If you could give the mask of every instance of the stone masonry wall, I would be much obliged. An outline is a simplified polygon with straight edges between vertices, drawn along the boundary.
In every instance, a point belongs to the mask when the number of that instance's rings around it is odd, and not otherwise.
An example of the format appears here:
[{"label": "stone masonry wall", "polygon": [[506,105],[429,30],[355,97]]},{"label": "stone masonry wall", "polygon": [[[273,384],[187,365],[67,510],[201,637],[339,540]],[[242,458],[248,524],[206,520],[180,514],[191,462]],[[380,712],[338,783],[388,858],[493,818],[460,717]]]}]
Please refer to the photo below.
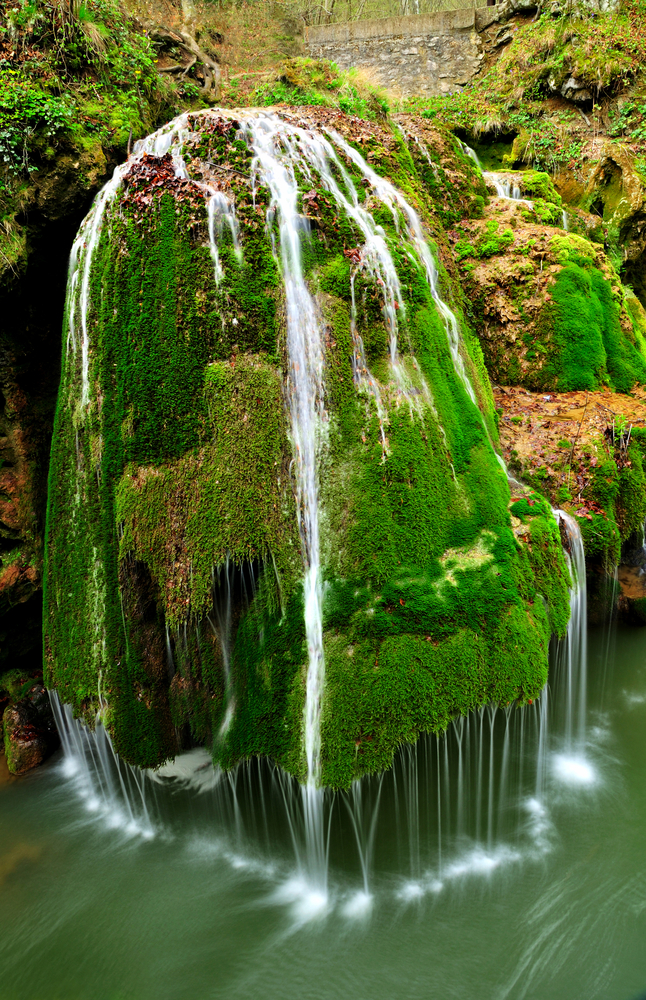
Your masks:
[{"label": "stone masonry wall", "polygon": [[479,68],[483,58],[482,43],[477,31],[480,26],[475,20],[480,13],[473,8],[432,14],[405,16],[310,27],[306,28],[306,41],[311,57],[331,59],[343,70],[353,66],[368,70],[374,82],[403,95],[441,95],[459,90],[470,81]]}]

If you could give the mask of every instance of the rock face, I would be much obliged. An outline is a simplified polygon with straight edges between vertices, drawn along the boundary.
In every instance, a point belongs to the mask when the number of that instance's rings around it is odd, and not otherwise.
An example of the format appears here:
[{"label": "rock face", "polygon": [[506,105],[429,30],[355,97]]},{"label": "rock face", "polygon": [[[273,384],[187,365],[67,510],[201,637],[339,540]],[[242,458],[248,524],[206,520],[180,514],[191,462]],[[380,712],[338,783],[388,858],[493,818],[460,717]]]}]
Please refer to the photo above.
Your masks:
[{"label": "rock face", "polygon": [[24,194],[21,210],[12,221],[23,251],[12,263],[4,253],[0,255],[0,301],[3,337],[0,346],[0,559],[0,673],[18,665],[28,671],[42,664],[42,561],[49,454],[60,369],[60,328],[63,312],[67,256],[67,248],[95,193],[107,177],[107,164],[99,146],[77,156],[63,156],[30,176],[30,183]]},{"label": "rock face", "polygon": [[545,684],[549,636],[567,628],[569,578],[549,504],[536,497],[522,534],[511,531],[509,487],[492,445],[496,437],[493,404],[480,350],[461,312],[459,289],[442,268],[430,234],[444,241],[443,224],[483,210],[483,181],[456,139],[440,131],[382,128],[324,109],[298,113],[214,112],[185,116],[145,143],[100,196],[75,245],[64,334],[65,354],[52,456],[45,594],[46,682],[90,722],[99,708],[119,753],[133,763],[154,767],[190,739],[206,743],[225,766],[252,755],[267,755],[301,778],[344,787],[360,774],[388,766],[396,747],[483,703],[533,699]]},{"label": "rock face", "polygon": [[51,754],[58,744],[58,738],[46,691],[39,683],[32,687],[28,697],[7,706],[3,712],[4,746],[9,771],[15,775],[21,775],[40,764]]}]

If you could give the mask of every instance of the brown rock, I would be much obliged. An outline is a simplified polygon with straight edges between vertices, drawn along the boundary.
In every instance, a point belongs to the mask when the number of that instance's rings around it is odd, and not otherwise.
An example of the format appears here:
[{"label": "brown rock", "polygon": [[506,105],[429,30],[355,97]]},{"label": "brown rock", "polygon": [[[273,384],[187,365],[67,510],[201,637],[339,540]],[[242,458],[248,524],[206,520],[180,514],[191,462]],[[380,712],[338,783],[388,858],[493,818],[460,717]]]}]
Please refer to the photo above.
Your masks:
[{"label": "brown rock", "polygon": [[56,747],[58,741],[50,711],[45,704],[46,694],[39,684],[29,698],[8,706],[3,713],[4,743],[8,770],[15,775],[23,774],[42,763]]}]

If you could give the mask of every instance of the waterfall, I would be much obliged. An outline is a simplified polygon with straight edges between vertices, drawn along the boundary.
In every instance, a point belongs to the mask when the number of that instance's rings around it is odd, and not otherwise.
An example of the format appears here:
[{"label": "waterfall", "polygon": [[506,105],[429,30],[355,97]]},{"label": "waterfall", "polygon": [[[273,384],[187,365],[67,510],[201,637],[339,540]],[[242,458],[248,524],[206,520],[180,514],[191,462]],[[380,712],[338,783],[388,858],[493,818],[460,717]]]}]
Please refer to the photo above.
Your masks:
[{"label": "waterfall", "polygon": [[[308,787],[320,784],[320,719],[324,680],[324,665],[322,635],[317,462],[325,425],[321,323],[314,300],[305,283],[300,254],[300,240],[309,226],[299,207],[303,180],[323,189],[359,230],[362,242],[353,255],[351,332],[354,344],[353,371],[356,384],[365,388],[375,401],[383,450],[387,454],[387,414],[380,385],[369,370],[356,320],[355,280],[357,272],[364,271],[381,289],[383,315],[389,338],[390,369],[398,392],[407,397],[411,406],[421,406],[421,396],[436,414],[431,391],[414,360],[403,363],[398,342],[400,317],[405,317],[405,305],[398,274],[384,230],[361,203],[347,163],[357,170],[373,197],[388,207],[410,250],[425,272],[433,300],[443,320],[454,368],[474,405],[477,399],[462,357],[458,320],[440,294],[438,269],[415,210],[391,183],[378,175],[345,139],[331,128],[324,135],[284,120],[273,114],[244,112],[240,117],[240,135],[253,150],[252,183],[267,186],[272,198],[267,221],[284,278],[287,313],[291,428],[296,459],[297,503],[305,572],[305,612],[308,652],[304,732]],[[189,179],[182,148],[192,131],[192,118],[186,113],[136,145],[127,163],[120,166],[94,203],[74,245],[70,259],[68,346],[81,354],[81,409],[90,403],[90,351],[89,334],[92,264],[107,210],[121,188],[128,169],[146,155],[161,157],[170,153],[176,178]],[[203,181],[194,182],[205,194],[208,235],[215,286],[219,287],[224,274],[218,246],[226,226],[239,260],[242,254],[233,197]],[[271,229],[273,217],[278,218],[278,234]]]},{"label": "waterfall", "polygon": [[563,713],[563,750],[554,756],[554,770],[557,778],[567,783],[584,785],[595,783],[595,771],[585,756],[586,746],[587,667],[587,601],[585,556],[583,542],[579,526],[575,518],[562,510],[556,510],[555,514],[564,526],[567,538],[567,556],[572,579],[570,591],[570,617],[566,638],[557,646],[556,680],[558,695],[558,704]]},{"label": "waterfall", "polygon": [[565,738],[567,747],[571,750],[582,748],[585,741],[587,681],[587,602],[585,557],[582,536],[576,518],[558,509],[555,514],[565,527],[569,550],[567,554],[572,580],[570,592],[570,617],[567,634],[562,646],[562,660],[565,676]]},{"label": "waterfall", "polygon": [[73,716],[71,706],[61,704],[56,691],[50,691],[49,696],[64,755],[64,774],[70,779],[89,812],[102,818],[110,829],[118,830],[130,837],[137,835],[150,840],[155,834],[155,826],[151,817],[152,795],[147,773],[120,760],[115,752],[109,736],[98,715],[93,732]]},{"label": "waterfall", "polygon": [[[131,839],[175,838],[178,810],[177,797],[182,793],[196,820],[201,810],[206,826],[196,834],[216,843],[218,852],[235,869],[249,869],[272,879],[276,889],[271,900],[289,906],[298,924],[321,917],[338,905],[342,916],[353,920],[368,916],[384,884],[373,876],[388,857],[388,886],[398,885],[399,900],[409,901],[428,894],[434,895],[467,878],[488,878],[499,869],[541,858],[551,848],[550,825],[541,783],[542,750],[546,742],[546,696],[532,705],[499,707],[490,705],[455,719],[443,736],[422,735],[416,744],[401,747],[390,771],[356,781],[348,792],[320,796],[321,822],[330,840],[334,886],[329,892],[326,882],[317,881],[307,840],[307,800],[296,780],[266,760],[251,759],[226,772],[213,767],[207,750],[193,749],[151,773],[121,762],[99,717],[93,730],[73,717],[70,705],[61,705],[55,692],[49,693],[63,748],[63,773],[92,822]],[[339,892],[339,859],[354,869],[356,882]],[[392,833],[396,834],[398,860],[392,869]],[[284,845],[291,845],[292,855],[284,857]]]},{"label": "waterfall", "polygon": [[475,151],[463,142],[462,147],[464,151],[474,162],[480,170],[485,181],[490,183],[494,187],[497,197],[507,200],[521,202],[526,205],[531,209],[533,206],[533,201],[522,198],[522,191],[515,179],[511,180],[508,176],[503,173],[483,170],[481,163]]},{"label": "waterfall", "polygon": [[[253,156],[251,167],[252,195],[261,186],[269,192],[266,226],[284,283],[288,365],[286,387],[292,439],[303,572],[304,619],[307,650],[302,721],[305,783],[296,793],[290,780],[278,780],[299,867],[308,884],[311,907],[324,911],[328,903],[327,881],[331,815],[337,798],[322,789],[321,730],[325,680],[322,610],[319,468],[326,441],[323,322],[305,277],[300,245],[310,228],[300,200],[305,183],[327,193],[335,208],[353,222],[362,244],[349,251],[353,379],[375,402],[384,456],[388,452],[386,391],[369,370],[358,325],[355,281],[363,271],[379,289],[382,314],[389,338],[389,369],[396,392],[417,406],[420,379],[429,405],[433,406],[431,392],[418,369],[415,377],[399,339],[406,308],[397,270],[385,231],[360,201],[355,182],[358,174],[371,199],[389,208],[405,252],[425,278],[443,324],[455,372],[474,405],[477,399],[464,362],[458,319],[441,295],[438,267],[416,211],[396,188],[372,169],[359,152],[331,128],[323,136],[270,113],[242,112],[238,137],[246,141]],[[395,792],[404,801],[411,877],[422,877],[426,822],[437,836],[437,873],[445,872],[458,848],[493,852],[506,834],[510,810],[522,814],[529,792],[539,804],[544,792],[548,704],[546,691],[535,706],[520,710],[493,706],[455,720],[446,739],[435,742],[422,736],[419,747],[402,749],[393,777]],[[128,823],[149,824],[147,777],[119,762],[100,720],[91,737],[67,708],[56,709],[68,758],[76,760],[86,789],[101,788],[106,802],[126,797],[122,811]],[[122,183],[125,165],[100,194],[73,248],[70,264],[69,348],[76,352],[81,343],[81,397],[87,405],[89,394],[89,348],[90,272],[106,209]],[[355,785],[346,802],[361,863],[364,901],[370,894],[369,874],[376,845],[380,794],[370,794],[371,780]],[[216,288],[222,284],[224,273],[219,246],[226,228],[239,260],[242,254],[233,197],[202,182],[195,182],[206,194],[208,237]],[[226,704],[220,738],[228,733],[236,710],[230,656],[232,634],[231,569],[228,561],[218,570],[221,603],[215,602],[213,627],[222,648]],[[184,117],[137,146],[133,157],[171,153],[176,177],[188,178],[181,145],[190,132],[188,118]],[[570,743],[585,726],[585,677],[569,666],[570,688],[576,687],[579,709],[571,711]],[[230,795],[237,830],[242,822],[236,782],[247,773],[242,766],[218,782],[218,795]],[[533,720],[537,764],[535,779],[520,763],[531,725],[525,719]],[[579,662],[584,637],[574,652],[575,626],[572,621],[569,660]],[[423,818],[425,795],[437,810],[432,819]],[[474,782],[478,785],[475,811],[468,804]],[[510,198],[520,199],[520,189],[508,183]],[[574,619],[574,601],[581,601],[580,588],[571,595]],[[167,635],[167,654],[172,665],[172,649]],[[583,582],[577,565],[573,578]]]},{"label": "waterfall", "polygon": [[531,209],[534,203],[529,199],[523,198],[521,189],[515,181],[512,181],[502,173],[487,171],[483,171],[483,178],[492,184],[495,189],[497,197],[517,202],[521,202]]}]

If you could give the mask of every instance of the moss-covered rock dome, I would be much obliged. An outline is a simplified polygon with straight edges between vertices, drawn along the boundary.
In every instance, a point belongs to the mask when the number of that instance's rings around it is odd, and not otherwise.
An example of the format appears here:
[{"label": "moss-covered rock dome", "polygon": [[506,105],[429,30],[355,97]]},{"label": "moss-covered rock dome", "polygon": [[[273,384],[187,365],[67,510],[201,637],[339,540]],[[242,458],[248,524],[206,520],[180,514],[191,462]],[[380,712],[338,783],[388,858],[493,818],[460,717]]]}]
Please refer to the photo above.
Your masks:
[{"label": "moss-covered rock dome", "polygon": [[100,711],[123,758],[153,767],[192,741],[206,743],[223,766],[252,755],[268,755],[300,778],[344,788],[358,775],[387,767],[397,746],[424,731],[442,732],[452,717],[485,703],[533,700],[546,682],[549,638],[567,629],[569,578],[554,517],[542,498],[518,505],[494,448],[497,436],[492,396],[479,345],[462,316],[460,291],[438,261],[446,221],[481,212],[486,193],[481,177],[452,135],[437,132],[437,145],[402,128],[380,127],[325,109],[302,109],[297,113],[209,111],[184,116],[144,142],[98,197],[72,252],[63,365],[51,464],[45,595],[46,682],[89,721]]}]

